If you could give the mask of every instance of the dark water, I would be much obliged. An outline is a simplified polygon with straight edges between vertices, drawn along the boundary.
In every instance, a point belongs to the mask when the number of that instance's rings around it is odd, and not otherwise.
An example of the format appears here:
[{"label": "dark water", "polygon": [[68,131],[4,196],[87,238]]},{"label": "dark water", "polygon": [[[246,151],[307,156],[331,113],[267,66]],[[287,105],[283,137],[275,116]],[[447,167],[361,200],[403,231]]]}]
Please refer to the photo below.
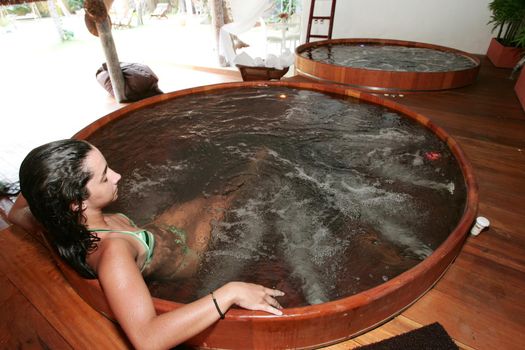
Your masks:
[{"label": "dark water", "polygon": [[332,44],[309,48],[299,54],[311,60],[336,65],[357,68],[402,72],[442,72],[463,70],[475,67],[477,63],[468,57],[456,53],[425,48],[420,48],[392,45],[364,44]]},{"label": "dark water", "polygon": [[194,199],[223,194],[234,198],[224,210],[224,219],[213,222],[209,249],[203,253],[197,276],[173,281],[147,281],[154,296],[186,303],[232,280],[255,282],[281,289],[288,294],[280,300],[285,307],[314,304],[349,296],[382,283],[409,269],[430,255],[447,237],[462,216],[466,199],[464,180],[456,160],[443,142],[422,126],[388,109],[349,98],[342,98],[312,91],[275,87],[261,87],[228,90],[179,98],[132,113],[127,117],[108,124],[88,139],[105,153],[111,167],[122,174],[118,201],[110,210],[125,212],[140,225],[150,222],[161,212]]}]

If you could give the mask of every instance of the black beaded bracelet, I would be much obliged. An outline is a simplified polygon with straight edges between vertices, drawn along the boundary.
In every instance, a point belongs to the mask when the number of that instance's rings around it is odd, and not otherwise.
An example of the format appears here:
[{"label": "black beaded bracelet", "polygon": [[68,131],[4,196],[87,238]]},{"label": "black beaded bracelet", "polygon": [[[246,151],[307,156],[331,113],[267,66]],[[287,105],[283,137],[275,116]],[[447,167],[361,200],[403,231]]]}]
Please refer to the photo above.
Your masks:
[{"label": "black beaded bracelet", "polygon": [[220,309],[218,304],[213,294],[213,292],[210,293],[213,301],[218,312],[220,316],[220,319],[224,319],[225,317],[225,316]]}]

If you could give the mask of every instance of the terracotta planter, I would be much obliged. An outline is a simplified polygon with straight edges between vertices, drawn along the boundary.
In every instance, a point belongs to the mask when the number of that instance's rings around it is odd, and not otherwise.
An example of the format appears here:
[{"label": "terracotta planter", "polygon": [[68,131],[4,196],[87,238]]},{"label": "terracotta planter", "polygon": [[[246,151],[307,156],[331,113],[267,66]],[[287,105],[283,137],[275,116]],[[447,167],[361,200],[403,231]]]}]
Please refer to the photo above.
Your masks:
[{"label": "terracotta planter", "polygon": [[520,102],[523,109],[525,110],[525,76],[524,69],[522,69],[518,78],[515,85],[514,90]]},{"label": "terracotta planter", "polygon": [[487,52],[487,56],[490,60],[496,67],[505,68],[513,68],[517,63],[521,57],[523,50],[520,48],[511,47],[502,45],[497,39],[493,38],[492,39]]}]

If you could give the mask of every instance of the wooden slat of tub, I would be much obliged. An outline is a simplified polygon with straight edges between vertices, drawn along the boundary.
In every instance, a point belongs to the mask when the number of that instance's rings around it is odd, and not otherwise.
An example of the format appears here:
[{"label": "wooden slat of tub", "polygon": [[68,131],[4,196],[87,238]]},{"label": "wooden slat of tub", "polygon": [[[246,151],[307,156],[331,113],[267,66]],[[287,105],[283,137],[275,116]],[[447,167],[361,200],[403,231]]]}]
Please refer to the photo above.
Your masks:
[{"label": "wooden slat of tub", "polygon": [[20,229],[13,226],[0,232],[0,246],[4,248],[0,250],[0,264],[2,271],[9,280],[32,305],[40,312],[43,317],[64,339],[73,349],[128,349],[130,346],[120,328],[93,309],[82,300],[64,279],[53,262],[47,250],[32,237]]}]

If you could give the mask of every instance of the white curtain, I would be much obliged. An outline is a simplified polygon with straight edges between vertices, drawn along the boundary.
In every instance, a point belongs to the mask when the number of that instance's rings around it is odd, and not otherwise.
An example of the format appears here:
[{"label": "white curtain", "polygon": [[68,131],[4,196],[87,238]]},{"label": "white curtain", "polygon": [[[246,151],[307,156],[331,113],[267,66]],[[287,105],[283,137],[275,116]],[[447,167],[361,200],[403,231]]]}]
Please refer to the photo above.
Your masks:
[{"label": "white curtain", "polygon": [[236,56],[230,34],[239,35],[251,29],[259,18],[264,17],[268,15],[273,5],[273,0],[230,0],[233,19],[233,22],[220,27],[219,54],[225,57],[226,61],[231,64]]}]

